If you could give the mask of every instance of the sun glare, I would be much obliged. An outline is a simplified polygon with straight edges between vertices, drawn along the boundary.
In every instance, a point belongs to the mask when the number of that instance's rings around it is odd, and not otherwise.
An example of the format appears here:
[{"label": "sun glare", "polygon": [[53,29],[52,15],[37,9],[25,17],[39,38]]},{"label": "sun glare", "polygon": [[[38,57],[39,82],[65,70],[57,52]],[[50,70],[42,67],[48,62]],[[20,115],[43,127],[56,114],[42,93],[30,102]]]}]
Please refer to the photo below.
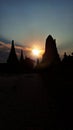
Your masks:
[{"label": "sun glare", "polygon": [[40,52],[40,50],[38,49],[33,49],[32,51],[33,55],[38,56],[39,56]]}]

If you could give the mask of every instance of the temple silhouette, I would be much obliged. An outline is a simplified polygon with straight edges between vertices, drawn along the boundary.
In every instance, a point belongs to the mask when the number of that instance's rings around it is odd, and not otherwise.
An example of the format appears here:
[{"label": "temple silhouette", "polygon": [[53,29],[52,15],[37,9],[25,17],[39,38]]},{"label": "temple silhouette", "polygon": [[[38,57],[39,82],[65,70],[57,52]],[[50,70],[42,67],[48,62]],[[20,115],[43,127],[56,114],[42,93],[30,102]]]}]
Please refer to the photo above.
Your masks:
[{"label": "temple silhouette", "polygon": [[14,40],[12,40],[12,44],[10,53],[8,59],[7,58],[7,63],[13,64],[17,64],[18,62],[17,56],[15,50],[14,44]]},{"label": "temple silhouette", "polygon": [[21,54],[19,62],[22,64],[24,63],[24,61],[23,50],[21,50]]},{"label": "temple silhouette", "polygon": [[44,68],[48,67],[52,65],[58,64],[60,62],[60,58],[57,50],[56,44],[56,40],[54,39],[53,38],[51,35],[49,35],[46,40],[45,47],[45,51],[42,57],[42,59],[41,64],[40,62],[37,66],[37,68]]},{"label": "temple silhouette", "polygon": [[[67,70],[70,70],[70,68],[73,69],[73,54],[68,56],[65,52],[64,55],[64,56],[62,60],[60,59],[57,48],[56,43],[56,39],[52,39],[54,38],[50,35],[48,35],[47,39],[46,37],[45,47],[45,51],[42,57],[41,63],[38,58],[36,62],[36,67],[35,65],[35,61],[23,54],[24,53],[22,48],[22,51],[21,49],[20,59],[18,59],[15,48],[14,41],[13,39],[12,41],[11,48],[7,61],[7,63],[1,63],[0,66],[1,69],[0,70],[1,74],[3,72],[24,72],[22,73],[26,72],[30,72],[30,71],[32,72],[39,69],[40,70],[45,68],[49,68],[51,66],[56,67],[57,65],[57,69],[59,64],[61,66],[61,70],[66,70],[67,67]],[[12,69],[13,67],[13,71]]]},{"label": "temple silhouette", "polygon": [[[11,50],[10,50],[10,53],[8,59],[7,59],[7,63],[10,68],[13,68],[13,71],[16,71],[16,72],[26,72],[26,71],[29,71],[32,70],[34,66],[34,60],[33,60],[27,57],[27,56],[24,57],[24,55],[23,55],[23,50],[21,50],[20,59],[18,61],[17,55],[15,50],[15,46],[14,46],[14,40],[12,40]],[[10,66],[13,66],[13,67]],[[14,68],[13,68],[14,67]],[[11,70],[10,70],[11,71]]]},{"label": "temple silhouette", "polygon": [[[58,63],[60,60],[56,45],[56,40],[54,39],[53,38],[51,35],[49,35],[46,40],[45,49],[45,53],[43,54],[42,61],[41,63],[45,65],[45,66],[49,66],[49,65]],[[11,49],[9,56],[7,60],[7,63],[16,64],[21,63],[19,64],[24,64],[25,66],[29,66],[30,63],[33,67],[33,60],[32,60],[26,56],[25,55],[25,60],[23,54],[23,50],[21,50],[21,54],[20,59],[18,62],[17,56],[15,50],[14,44],[14,40],[12,40],[12,44]],[[37,63],[40,64],[38,61],[37,59]]]},{"label": "temple silhouette", "polygon": [[59,56],[56,45],[56,40],[54,39],[53,38],[51,35],[49,35],[46,40],[45,48],[45,52],[42,59],[42,63],[44,63],[46,65],[57,64],[60,60]]}]

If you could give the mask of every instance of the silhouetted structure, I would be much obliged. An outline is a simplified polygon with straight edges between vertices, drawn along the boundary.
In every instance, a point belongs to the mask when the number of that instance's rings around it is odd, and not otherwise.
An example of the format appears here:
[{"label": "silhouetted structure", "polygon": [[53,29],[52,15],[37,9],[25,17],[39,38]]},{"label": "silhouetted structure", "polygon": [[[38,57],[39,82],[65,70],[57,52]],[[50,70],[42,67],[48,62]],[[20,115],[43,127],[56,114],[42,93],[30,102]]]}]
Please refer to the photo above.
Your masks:
[{"label": "silhouetted structure", "polygon": [[26,70],[33,69],[34,65],[34,60],[31,59],[27,57],[25,57],[24,63]]},{"label": "silhouetted structure", "polygon": [[68,65],[73,65],[73,57],[73,53],[71,53],[72,55],[67,55],[65,51],[64,56],[62,62],[63,64]]},{"label": "silhouetted structure", "polygon": [[46,66],[53,64],[56,64],[60,62],[60,60],[58,52],[56,46],[56,40],[54,39],[53,38],[51,35],[49,35],[46,40],[45,51],[45,52],[42,59],[42,63],[45,67]]},{"label": "silhouetted structure", "polygon": [[[12,39],[12,44],[11,49],[7,62],[9,67],[7,68],[11,68],[7,70],[10,72],[20,72],[18,73],[22,72],[20,73],[24,72],[28,72],[28,71],[33,69],[34,65],[34,61],[32,59],[25,57],[25,60],[23,54],[23,50],[21,50],[20,60],[18,60],[16,54],[14,46],[14,42]],[[13,70],[10,69],[13,67]]]},{"label": "silhouetted structure", "polygon": [[67,62],[68,57],[65,51],[64,56],[62,62]]},{"label": "silhouetted structure", "polygon": [[13,64],[17,64],[18,62],[18,61],[15,50],[14,45],[14,40],[12,40],[12,44],[11,49],[9,56],[7,60],[7,63]]},{"label": "silhouetted structure", "polygon": [[23,50],[21,50],[20,62],[22,65],[24,62]]},{"label": "silhouetted structure", "polygon": [[19,62],[22,68],[27,71],[30,69],[32,69],[34,65],[34,61],[26,56],[25,55],[25,59],[23,55],[23,50],[21,50],[20,62]]}]

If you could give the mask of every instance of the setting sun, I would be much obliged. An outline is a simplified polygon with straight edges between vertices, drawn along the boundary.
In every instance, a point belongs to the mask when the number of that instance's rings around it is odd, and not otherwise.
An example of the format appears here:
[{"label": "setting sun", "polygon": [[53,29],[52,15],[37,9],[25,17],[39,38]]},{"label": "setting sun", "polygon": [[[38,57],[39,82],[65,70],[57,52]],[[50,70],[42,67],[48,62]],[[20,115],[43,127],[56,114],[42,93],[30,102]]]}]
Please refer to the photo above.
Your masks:
[{"label": "setting sun", "polygon": [[36,49],[33,49],[32,51],[33,55],[38,56],[39,56],[40,50]]}]

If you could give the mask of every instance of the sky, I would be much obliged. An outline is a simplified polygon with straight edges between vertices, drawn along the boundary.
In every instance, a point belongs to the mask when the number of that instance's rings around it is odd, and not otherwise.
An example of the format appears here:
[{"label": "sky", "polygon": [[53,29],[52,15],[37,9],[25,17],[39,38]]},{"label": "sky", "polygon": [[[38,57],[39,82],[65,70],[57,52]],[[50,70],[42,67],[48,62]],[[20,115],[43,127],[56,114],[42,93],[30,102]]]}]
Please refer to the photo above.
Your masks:
[{"label": "sky", "polygon": [[51,34],[56,40],[59,53],[63,53],[64,51],[68,52],[68,53],[73,51],[73,0],[0,0],[0,40],[3,39],[7,39],[8,41],[15,40],[15,42],[17,42],[21,45],[29,47],[33,47],[34,45],[39,46],[39,48],[43,49],[45,45],[45,41],[48,35]]}]

